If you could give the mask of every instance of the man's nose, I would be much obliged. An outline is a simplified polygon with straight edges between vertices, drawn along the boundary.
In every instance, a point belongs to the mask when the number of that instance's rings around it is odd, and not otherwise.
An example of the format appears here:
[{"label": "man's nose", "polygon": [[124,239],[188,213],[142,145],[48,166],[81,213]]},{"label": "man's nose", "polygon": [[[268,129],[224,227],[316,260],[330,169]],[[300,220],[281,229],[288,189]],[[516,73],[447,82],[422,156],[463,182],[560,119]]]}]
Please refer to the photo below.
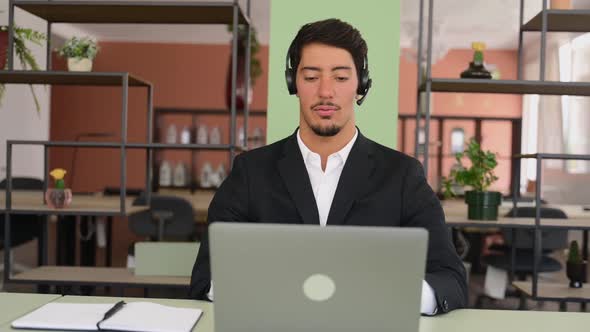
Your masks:
[{"label": "man's nose", "polygon": [[332,80],[328,78],[324,77],[323,76],[320,80],[319,89],[318,93],[321,98],[332,98],[334,95],[334,86]]}]

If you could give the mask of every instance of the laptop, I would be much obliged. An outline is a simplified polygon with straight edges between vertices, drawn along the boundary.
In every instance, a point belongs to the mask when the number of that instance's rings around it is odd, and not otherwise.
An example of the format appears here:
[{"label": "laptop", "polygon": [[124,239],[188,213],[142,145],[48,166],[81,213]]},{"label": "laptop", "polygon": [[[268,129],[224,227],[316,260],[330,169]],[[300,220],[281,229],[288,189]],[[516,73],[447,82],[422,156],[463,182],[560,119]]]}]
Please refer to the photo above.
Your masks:
[{"label": "laptop", "polygon": [[212,277],[215,288],[214,315],[216,332],[251,331],[263,332],[338,331],[369,331],[373,332],[390,331],[416,332],[419,327],[421,288],[424,276],[428,233],[425,229],[339,226],[322,227],[310,225],[261,224],[217,222],[209,228]]}]

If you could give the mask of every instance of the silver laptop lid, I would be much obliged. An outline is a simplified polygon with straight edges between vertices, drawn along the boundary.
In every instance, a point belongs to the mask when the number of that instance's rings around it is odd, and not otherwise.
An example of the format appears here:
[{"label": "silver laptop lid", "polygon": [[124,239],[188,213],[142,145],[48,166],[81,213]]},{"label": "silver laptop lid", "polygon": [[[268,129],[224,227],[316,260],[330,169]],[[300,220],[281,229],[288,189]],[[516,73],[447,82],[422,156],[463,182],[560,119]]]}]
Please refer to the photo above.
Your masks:
[{"label": "silver laptop lid", "polygon": [[215,296],[215,326],[217,332],[250,331],[266,332],[317,331],[418,331],[420,311],[421,285],[424,275],[428,233],[425,229],[337,226],[320,227],[312,225],[253,224],[219,222],[211,225],[210,230],[211,265]]}]

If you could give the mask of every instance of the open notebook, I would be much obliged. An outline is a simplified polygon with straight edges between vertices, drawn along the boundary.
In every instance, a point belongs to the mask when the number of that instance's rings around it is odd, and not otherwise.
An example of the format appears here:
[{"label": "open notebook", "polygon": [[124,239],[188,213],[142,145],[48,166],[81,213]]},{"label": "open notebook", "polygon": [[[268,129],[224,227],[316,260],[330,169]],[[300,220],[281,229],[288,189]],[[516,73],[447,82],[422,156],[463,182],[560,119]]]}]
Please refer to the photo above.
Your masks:
[{"label": "open notebook", "polygon": [[202,314],[202,309],[177,308],[148,302],[134,302],[128,303],[118,302],[120,303],[99,304],[49,303],[22,317],[12,322],[12,328],[43,329],[70,330],[101,330],[124,331],[169,332],[187,332],[192,330]]}]

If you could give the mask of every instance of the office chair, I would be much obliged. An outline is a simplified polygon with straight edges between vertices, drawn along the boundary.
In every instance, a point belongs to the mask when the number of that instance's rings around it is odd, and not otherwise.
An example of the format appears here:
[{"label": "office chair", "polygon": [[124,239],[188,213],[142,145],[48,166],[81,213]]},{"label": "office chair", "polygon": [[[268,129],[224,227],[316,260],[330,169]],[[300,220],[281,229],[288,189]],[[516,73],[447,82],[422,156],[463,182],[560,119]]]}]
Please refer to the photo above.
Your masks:
[{"label": "office chair", "polygon": [[[490,266],[507,271],[511,270],[511,253],[514,247],[516,251],[515,256],[514,275],[517,279],[522,281],[526,280],[527,276],[532,276],[533,272],[533,261],[534,253],[533,248],[534,230],[530,229],[515,229],[516,243],[512,237],[512,230],[508,229],[502,229],[505,244],[501,245],[494,245],[490,247],[491,251],[499,252],[499,254],[491,254],[483,257],[483,262]],[[568,230],[550,230],[548,231],[542,231],[542,255],[538,269],[538,273],[549,272],[555,272],[562,269],[562,264],[558,261],[548,255],[555,251],[567,248],[568,244]],[[505,217],[528,218],[535,218],[536,214],[535,207],[519,207],[508,212]],[[567,219],[567,215],[562,210],[554,208],[541,207],[540,214],[541,218],[546,219]],[[517,295],[520,297],[519,310],[524,310],[526,307],[526,297],[520,293],[516,294],[508,293],[508,296]],[[481,301],[487,297],[481,295],[477,298],[476,307],[481,306]]]},{"label": "office chair", "polygon": [[[34,239],[39,237],[41,233],[41,222],[44,217],[37,215],[22,215],[11,215],[11,221],[10,225],[11,231],[10,237],[11,243],[11,248],[19,246]],[[12,190],[35,190],[42,191],[44,186],[43,181],[37,178],[19,177],[14,177],[12,180]],[[0,248],[4,250],[5,222],[5,217],[3,213],[0,213]],[[12,265],[12,271],[21,272],[30,268],[14,262]],[[6,178],[0,182],[0,190],[5,190],[7,185]],[[41,254],[43,249],[40,242],[38,250],[39,264],[42,256]],[[4,271],[4,262],[0,266],[0,271]]]},{"label": "office chair", "polygon": [[[194,221],[193,206],[186,200],[179,197],[153,194],[151,198],[150,209],[130,216],[129,223],[131,230],[138,235],[148,237],[154,240],[161,241],[168,238],[181,239],[185,240],[193,238],[196,233],[196,225]],[[134,205],[145,205],[145,193],[143,193],[134,201]]]}]

